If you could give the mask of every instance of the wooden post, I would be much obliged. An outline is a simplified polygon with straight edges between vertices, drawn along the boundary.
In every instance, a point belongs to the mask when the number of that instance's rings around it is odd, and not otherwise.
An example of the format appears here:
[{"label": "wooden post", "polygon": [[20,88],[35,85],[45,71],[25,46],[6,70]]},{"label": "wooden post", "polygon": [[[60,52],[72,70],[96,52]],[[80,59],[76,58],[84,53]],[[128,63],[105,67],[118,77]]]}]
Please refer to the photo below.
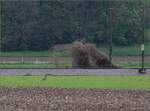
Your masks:
[{"label": "wooden post", "polygon": [[111,0],[109,3],[109,66],[111,69],[112,65],[112,13]]}]

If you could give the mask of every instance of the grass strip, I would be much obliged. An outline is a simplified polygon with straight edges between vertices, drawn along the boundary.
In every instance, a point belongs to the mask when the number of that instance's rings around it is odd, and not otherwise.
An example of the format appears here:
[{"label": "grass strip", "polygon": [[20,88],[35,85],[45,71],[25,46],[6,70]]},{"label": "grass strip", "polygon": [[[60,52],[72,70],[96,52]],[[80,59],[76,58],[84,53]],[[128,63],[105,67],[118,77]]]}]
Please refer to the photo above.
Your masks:
[{"label": "grass strip", "polygon": [[146,75],[142,76],[48,76],[46,80],[43,80],[43,76],[0,76],[0,86],[13,87],[44,87],[61,88],[95,88],[108,89],[106,88],[113,89],[139,89],[146,90],[150,88],[150,76]]}]

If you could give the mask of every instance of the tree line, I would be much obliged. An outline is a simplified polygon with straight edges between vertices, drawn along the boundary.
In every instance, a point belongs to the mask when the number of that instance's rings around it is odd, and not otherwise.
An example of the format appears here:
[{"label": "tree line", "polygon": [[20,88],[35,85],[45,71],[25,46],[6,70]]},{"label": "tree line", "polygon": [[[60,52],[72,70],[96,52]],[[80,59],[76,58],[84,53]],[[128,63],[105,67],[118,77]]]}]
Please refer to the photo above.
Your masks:
[{"label": "tree line", "polygon": [[[1,50],[4,51],[32,50],[48,50],[52,46],[56,44],[61,44],[70,43],[76,40],[84,39],[87,41],[92,42],[98,45],[108,45],[109,41],[109,29],[110,25],[109,18],[109,12],[111,7],[112,19],[112,27],[113,45],[129,45],[136,44],[140,42],[140,38],[142,35],[142,27],[144,26],[145,30],[149,30],[149,19],[150,10],[149,6],[149,2],[145,2],[149,0],[145,0],[144,4],[143,2],[125,1],[118,1],[114,2],[106,1],[91,1],[87,0],[81,1],[77,0],[69,1],[62,1],[59,0],[55,1],[1,1],[1,14],[0,12],[1,20]],[[145,40],[148,41],[148,37],[146,35]],[[144,17],[143,14],[143,6],[144,8]]]}]

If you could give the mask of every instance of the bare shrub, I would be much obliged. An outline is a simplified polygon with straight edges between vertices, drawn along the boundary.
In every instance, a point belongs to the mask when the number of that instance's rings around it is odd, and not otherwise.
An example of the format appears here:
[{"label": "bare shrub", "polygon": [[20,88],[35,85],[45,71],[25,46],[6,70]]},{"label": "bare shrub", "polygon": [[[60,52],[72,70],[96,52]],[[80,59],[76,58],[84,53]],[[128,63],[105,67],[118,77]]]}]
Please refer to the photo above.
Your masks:
[{"label": "bare shrub", "polygon": [[86,46],[81,42],[74,42],[72,48],[73,63],[73,67],[78,68],[85,68],[90,67],[89,56],[89,54]]},{"label": "bare shrub", "polygon": [[119,68],[119,67],[113,64],[110,65],[110,62],[107,56],[102,52],[96,49],[96,46],[93,44],[87,43],[89,44],[84,44],[81,42],[74,42],[72,47],[73,63],[73,67],[84,68],[95,66],[95,67],[104,68]]}]

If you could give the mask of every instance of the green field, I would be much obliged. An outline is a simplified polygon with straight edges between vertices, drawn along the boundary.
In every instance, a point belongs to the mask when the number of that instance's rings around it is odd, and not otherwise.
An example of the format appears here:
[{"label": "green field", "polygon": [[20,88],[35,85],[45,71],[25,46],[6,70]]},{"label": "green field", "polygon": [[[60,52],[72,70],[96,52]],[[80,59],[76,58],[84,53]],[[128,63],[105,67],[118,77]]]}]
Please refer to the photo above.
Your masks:
[{"label": "green field", "polygon": [[[18,52],[14,51],[16,52],[0,52],[0,56],[57,56],[64,57],[71,56],[71,52],[67,51],[57,51],[59,52],[55,51],[16,51]],[[116,56],[138,56],[140,53],[140,47],[139,45],[135,45],[133,46],[124,46],[120,47],[114,46],[113,49],[113,55]],[[145,44],[145,55],[150,55],[150,42],[149,44]],[[100,45],[98,49],[101,51],[102,51],[106,53],[108,53],[109,50],[110,49],[102,46],[101,48]]]},{"label": "green field", "polygon": [[[0,68],[72,68],[72,63],[70,62],[60,62],[59,64],[53,63],[32,63],[27,62],[23,63],[0,63]],[[121,66],[123,68],[140,68],[141,66],[138,62],[136,63],[132,62],[134,63],[130,62],[117,62],[119,63],[114,63],[117,64],[119,66]],[[145,68],[150,68],[150,63],[148,62],[146,63],[145,64]]]},{"label": "green field", "polygon": [[99,88],[108,89],[106,88],[113,89],[149,89],[150,87],[150,77],[148,76],[48,76],[47,80],[43,80],[43,76],[0,76],[0,86],[15,87],[43,87],[62,88]]},{"label": "green field", "polygon": [[46,57],[51,56],[55,56],[66,57],[71,55],[71,52],[67,51],[14,51],[12,52],[0,52],[0,56],[32,56],[30,57],[39,56]]},{"label": "green field", "polygon": [[[112,50],[113,50],[112,53],[113,56],[139,56],[141,54],[140,49],[140,45],[136,45],[132,46],[119,46],[121,47],[114,46]],[[150,55],[150,42],[149,44],[145,44],[145,55],[148,56]],[[99,49],[107,54],[108,54],[109,50],[109,48],[103,47],[101,48],[99,48]]]},{"label": "green field", "polygon": [[37,63],[33,62],[35,63],[28,62],[24,62],[24,63],[19,62],[17,63],[0,63],[0,68],[71,68],[71,62],[59,62],[59,64],[53,63],[54,62],[44,63],[39,63],[41,62]]}]

